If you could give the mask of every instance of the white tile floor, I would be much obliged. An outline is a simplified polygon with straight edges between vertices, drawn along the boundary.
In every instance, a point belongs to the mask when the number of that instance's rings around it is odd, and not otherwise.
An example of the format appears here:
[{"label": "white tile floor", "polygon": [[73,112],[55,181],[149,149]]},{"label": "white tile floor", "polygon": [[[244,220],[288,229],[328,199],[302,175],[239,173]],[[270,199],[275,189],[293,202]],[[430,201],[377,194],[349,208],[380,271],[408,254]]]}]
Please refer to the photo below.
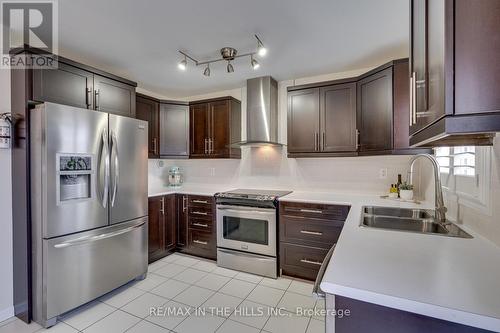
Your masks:
[{"label": "white tile floor", "polygon": [[[76,332],[93,333],[164,333],[168,332],[187,333],[215,332],[224,333],[284,332],[289,333],[321,333],[325,331],[324,317],[296,315],[297,306],[308,309],[324,308],[324,301],[316,300],[311,296],[312,283],[290,278],[280,278],[276,280],[217,267],[215,262],[179,254],[173,254],[150,265],[147,278],[143,281],[133,282],[63,316],[62,321],[47,331],[35,323],[27,325],[15,317],[0,323],[0,333],[31,333],[35,332],[70,333]],[[182,313],[156,316],[150,314],[150,307],[160,307],[165,314],[168,309],[183,309]],[[202,315],[203,309],[206,315]]]}]

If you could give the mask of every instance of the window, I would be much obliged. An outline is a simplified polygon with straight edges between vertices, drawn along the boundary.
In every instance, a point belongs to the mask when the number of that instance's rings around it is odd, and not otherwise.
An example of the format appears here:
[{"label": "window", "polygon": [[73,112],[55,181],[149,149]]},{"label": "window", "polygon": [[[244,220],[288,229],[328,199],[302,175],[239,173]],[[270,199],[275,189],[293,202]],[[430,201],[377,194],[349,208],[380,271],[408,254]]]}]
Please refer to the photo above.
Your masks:
[{"label": "window", "polygon": [[483,213],[490,213],[490,184],[491,180],[490,169],[490,165],[491,147],[458,146],[460,147],[440,147],[435,149],[435,154],[440,167],[442,186],[448,201],[452,201],[456,204],[461,204],[478,210]]},{"label": "window", "polygon": [[441,173],[447,174],[451,174],[459,176],[464,176],[475,177],[476,175],[475,169],[476,163],[476,147],[472,146],[464,146],[460,147],[440,147],[435,150],[436,155],[440,168]]}]

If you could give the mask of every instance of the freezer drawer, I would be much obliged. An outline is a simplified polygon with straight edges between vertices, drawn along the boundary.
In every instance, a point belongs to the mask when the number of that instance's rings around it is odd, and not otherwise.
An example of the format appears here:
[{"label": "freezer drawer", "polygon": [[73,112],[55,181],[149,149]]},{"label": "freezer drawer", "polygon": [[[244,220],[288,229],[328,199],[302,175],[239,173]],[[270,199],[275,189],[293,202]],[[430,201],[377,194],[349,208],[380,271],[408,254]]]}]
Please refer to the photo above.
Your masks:
[{"label": "freezer drawer", "polygon": [[87,232],[43,241],[43,253],[44,257],[43,278],[46,295],[43,321],[50,319],[100,296],[146,273],[147,269],[147,217]]}]

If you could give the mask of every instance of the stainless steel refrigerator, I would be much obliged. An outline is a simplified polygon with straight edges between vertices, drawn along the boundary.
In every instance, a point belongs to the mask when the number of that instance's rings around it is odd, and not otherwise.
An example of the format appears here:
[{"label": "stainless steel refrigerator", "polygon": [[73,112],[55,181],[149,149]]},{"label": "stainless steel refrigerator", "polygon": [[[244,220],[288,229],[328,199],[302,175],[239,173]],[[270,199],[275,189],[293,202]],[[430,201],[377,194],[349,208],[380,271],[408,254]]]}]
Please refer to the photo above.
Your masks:
[{"label": "stainless steel refrigerator", "polygon": [[147,271],[147,161],[148,157],[147,136],[147,122],[90,110],[44,102],[30,112],[31,154],[32,257],[33,279],[32,291],[33,319],[45,327],[54,325],[59,315],[90,301],[134,279],[144,277]]}]

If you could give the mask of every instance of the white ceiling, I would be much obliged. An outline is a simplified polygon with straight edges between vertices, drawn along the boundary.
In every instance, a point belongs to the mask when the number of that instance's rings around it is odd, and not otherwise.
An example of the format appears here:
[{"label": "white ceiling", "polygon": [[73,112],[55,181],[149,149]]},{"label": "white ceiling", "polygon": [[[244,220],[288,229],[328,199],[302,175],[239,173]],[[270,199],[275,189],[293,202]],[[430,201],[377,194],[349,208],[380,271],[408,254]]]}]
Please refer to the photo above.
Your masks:
[{"label": "white ceiling", "polygon": [[[177,98],[241,87],[248,78],[264,75],[271,75],[278,80],[282,80],[350,70],[375,66],[394,58],[408,56],[408,1],[400,0],[150,0],[59,0],[59,49],[61,55],[111,72],[138,82],[139,86],[160,95]],[[201,60],[217,57],[222,46],[236,47],[242,53],[256,49],[254,33],[259,35],[269,51],[267,56],[259,60],[261,67],[256,71],[252,70],[246,57],[234,62],[235,73],[225,73],[225,62],[211,65],[211,77],[202,76],[203,68],[191,66],[184,72],[177,70],[177,63],[182,59],[177,50],[183,50]]]}]

